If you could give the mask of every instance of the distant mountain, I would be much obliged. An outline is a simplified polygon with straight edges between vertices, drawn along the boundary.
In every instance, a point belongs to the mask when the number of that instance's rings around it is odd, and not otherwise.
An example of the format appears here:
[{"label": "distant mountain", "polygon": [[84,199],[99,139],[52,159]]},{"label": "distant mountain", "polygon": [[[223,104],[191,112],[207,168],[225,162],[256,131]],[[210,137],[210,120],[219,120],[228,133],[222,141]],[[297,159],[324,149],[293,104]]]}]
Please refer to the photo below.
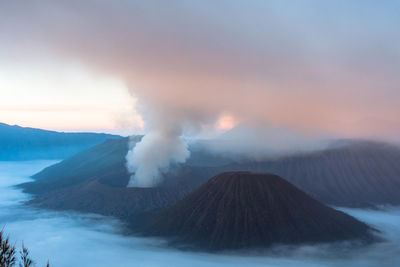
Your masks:
[{"label": "distant mountain", "polygon": [[66,133],[16,126],[11,126],[0,122],[0,160],[23,160],[46,159],[64,159],[78,152],[101,143],[110,138],[120,138],[120,136],[106,134],[88,133]]},{"label": "distant mountain", "polygon": [[175,242],[191,245],[201,249],[212,250],[263,247],[275,244],[290,244],[328,242],[356,239],[371,239],[370,229],[367,225],[344,213],[323,205],[283,179],[275,175],[245,172],[227,172],[216,176],[169,209],[160,213],[154,217],[147,231],[150,235],[172,237]]},{"label": "distant mountain", "polygon": [[[93,212],[120,217],[131,217],[144,212],[151,212],[164,209],[171,206],[216,174],[227,171],[249,171],[274,173],[290,182],[324,204],[349,207],[368,207],[387,204],[400,205],[400,149],[394,146],[377,142],[359,141],[341,142],[326,150],[288,156],[268,160],[235,162],[209,154],[198,147],[192,151],[192,157],[185,165],[173,167],[166,175],[165,182],[157,188],[141,189],[126,188],[130,176],[125,167],[125,156],[128,150],[128,138],[114,140],[109,140],[102,144],[80,153],[40,172],[34,176],[36,181],[21,185],[25,191],[36,195],[31,203],[45,208],[60,209],[70,209]],[[137,142],[142,137],[136,137]]]},{"label": "distant mountain", "polygon": [[279,158],[274,160],[255,162],[247,162],[227,166],[227,170],[243,170],[274,173],[286,179],[315,198],[324,203],[337,206],[356,207],[368,207],[387,204],[400,205],[400,148],[396,146],[378,142],[353,140],[345,142],[335,142],[331,148],[325,150]]}]

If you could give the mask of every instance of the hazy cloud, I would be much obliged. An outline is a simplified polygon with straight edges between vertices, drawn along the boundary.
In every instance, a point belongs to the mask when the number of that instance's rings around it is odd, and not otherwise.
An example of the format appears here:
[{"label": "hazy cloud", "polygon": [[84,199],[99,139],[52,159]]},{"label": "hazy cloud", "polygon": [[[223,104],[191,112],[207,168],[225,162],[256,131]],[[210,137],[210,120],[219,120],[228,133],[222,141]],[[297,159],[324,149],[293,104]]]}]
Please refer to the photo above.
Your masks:
[{"label": "hazy cloud", "polygon": [[[278,128],[283,127],[308,134],[326,133],[347,137],[395,138],[400,131],[399,102],[400,36],[399,29],[399,3],[395,1],[322,1],[216,1],[107,1],[103,0],[21,1],[5,0],[0,5],[0,29],[2,33],[2,57],[8,57],[11,50],[19,52],[16,61],[43,55],[78,59],[95,70],[121,77],[151,115],[144,116],[148,132],[165,131],[151,122],[169,120],[176,134],[171,140],[178,140],[188,126],[192,129],[199,129],[205,124],[213,124],[221,114],[228,114],[240,122],[254,122]],[[157,170],[157,162],[152,167]]]}]

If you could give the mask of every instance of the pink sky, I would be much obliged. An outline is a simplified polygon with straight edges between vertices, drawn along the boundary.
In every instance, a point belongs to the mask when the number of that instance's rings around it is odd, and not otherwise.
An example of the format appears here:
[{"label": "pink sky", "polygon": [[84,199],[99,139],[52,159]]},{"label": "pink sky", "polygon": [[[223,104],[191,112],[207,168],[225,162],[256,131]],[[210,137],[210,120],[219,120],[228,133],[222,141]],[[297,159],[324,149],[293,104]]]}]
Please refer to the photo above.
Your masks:
[{"label": "pink sky", "polygon": [[[289,4],[284,1],[258,2],[245,1],[208,3],[166,3],[159,1],[133,1],[117,3],[97,0],[81,1],[43,1],[41,5],[31,1],[6,1],[2,2],[0,10],[0,30],[6,33],[1,37],[0,92],[3,97],[0,121],[25,123],[46,128],[121,131],[135,132],[144,125],[152,128],[166,120],[191,130],[211,125],[227,128],[241,122],[292,129],[307,134],[328,134],[346,137],[367,137],[396,139],[400,131],[400,77],[397,72],[400,68],[400,48],[399,19],[392,6],[371,2],[361,4],[357,1],[305,1],[301,4]],[[32,64],[39,66],[34,70],[42,75],[42,79],[29,79]],[[74,64],[81,66],[78,73],[65,70],[75,69]],[[34,96],[51,95],[44,101]],[[12,92],[19,90],[21,94],[17,99]],[[69,112],[61,107],[71,107]],[[50,64],[38,64],[44,60]]]}]

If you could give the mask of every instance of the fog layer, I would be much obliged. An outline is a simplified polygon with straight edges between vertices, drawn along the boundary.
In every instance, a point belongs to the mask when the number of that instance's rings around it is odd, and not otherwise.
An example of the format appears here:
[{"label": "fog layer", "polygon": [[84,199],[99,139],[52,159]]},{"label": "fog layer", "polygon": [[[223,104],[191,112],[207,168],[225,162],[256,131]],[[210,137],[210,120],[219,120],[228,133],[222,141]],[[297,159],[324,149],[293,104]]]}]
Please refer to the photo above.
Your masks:
[{"label": "fog layer", "polygon": [[211,254],[180,251],[166,247],[162,240],[137,238],[132,236],[122,236],[123,225],[116,220],[96,215],[87,215],[74,213],[45,211],[23,206],[21,202],[30,197],[11,186],[30,180],[28,177],[55,161],[32,161],[30,162],[0,162],[0,227],[5,226],[5,230],[18,245],[23,240],[26,246],[30,248],[33,258],[37,260],[38,266],[43,266],[48,258],[53,266],[179,266],[327,266],[395,266],[400,260],[400,208],[388,208],[384,210],[365,210],[345,209],[345,211],[381,230],[383,236],[389,240],[366,248],[354,246],[354,244],[345,244],[293,247],[277,247],[267,251],[250,251],[228,252],[221,254]]}]

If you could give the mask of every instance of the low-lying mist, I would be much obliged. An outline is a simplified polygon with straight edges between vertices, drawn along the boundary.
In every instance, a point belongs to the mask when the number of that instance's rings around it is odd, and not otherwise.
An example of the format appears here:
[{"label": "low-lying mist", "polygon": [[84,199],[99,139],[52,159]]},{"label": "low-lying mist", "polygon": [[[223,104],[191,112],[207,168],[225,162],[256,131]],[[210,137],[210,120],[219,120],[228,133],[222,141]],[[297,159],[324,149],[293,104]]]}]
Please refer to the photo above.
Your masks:
[{"label": "low-lying mist", "polygon": [[382,235],[387,241],[364,247],[346,243],[315,246],[285,247],[276,247],[266,251],[241,251],[212,254],[182,251],[167,247],[164,241],[156,239],[139,238],[122,234],[124,227],[119,221],[101,216],[80,214],[72,212],[59,212],[40,210],[22,205],[22,202],[30,197],[11,186],[31,179],[27,177],[55,161],[34,161],[30,162],[0,162],[0,225],[18,245],[22,240],[29,249],[38,266],[44,266],[48,259],[53,266],[208,266],[350,266],[395,266],[400,260],[400,208],[387,208],[380,210],[341,209],[382,231]]},{"label": "low-lying mist", "polygon": [[257,125],[241,124],[213,138],[196,140],[192,140],[190,143],[202,148],[214,154],[234,159],[246,159],[261,160],[299,153],[303,153],[325,149],[331,146],[339,137],[331,135],[308,135],[288,129],[274,127],[263,125]]}]

